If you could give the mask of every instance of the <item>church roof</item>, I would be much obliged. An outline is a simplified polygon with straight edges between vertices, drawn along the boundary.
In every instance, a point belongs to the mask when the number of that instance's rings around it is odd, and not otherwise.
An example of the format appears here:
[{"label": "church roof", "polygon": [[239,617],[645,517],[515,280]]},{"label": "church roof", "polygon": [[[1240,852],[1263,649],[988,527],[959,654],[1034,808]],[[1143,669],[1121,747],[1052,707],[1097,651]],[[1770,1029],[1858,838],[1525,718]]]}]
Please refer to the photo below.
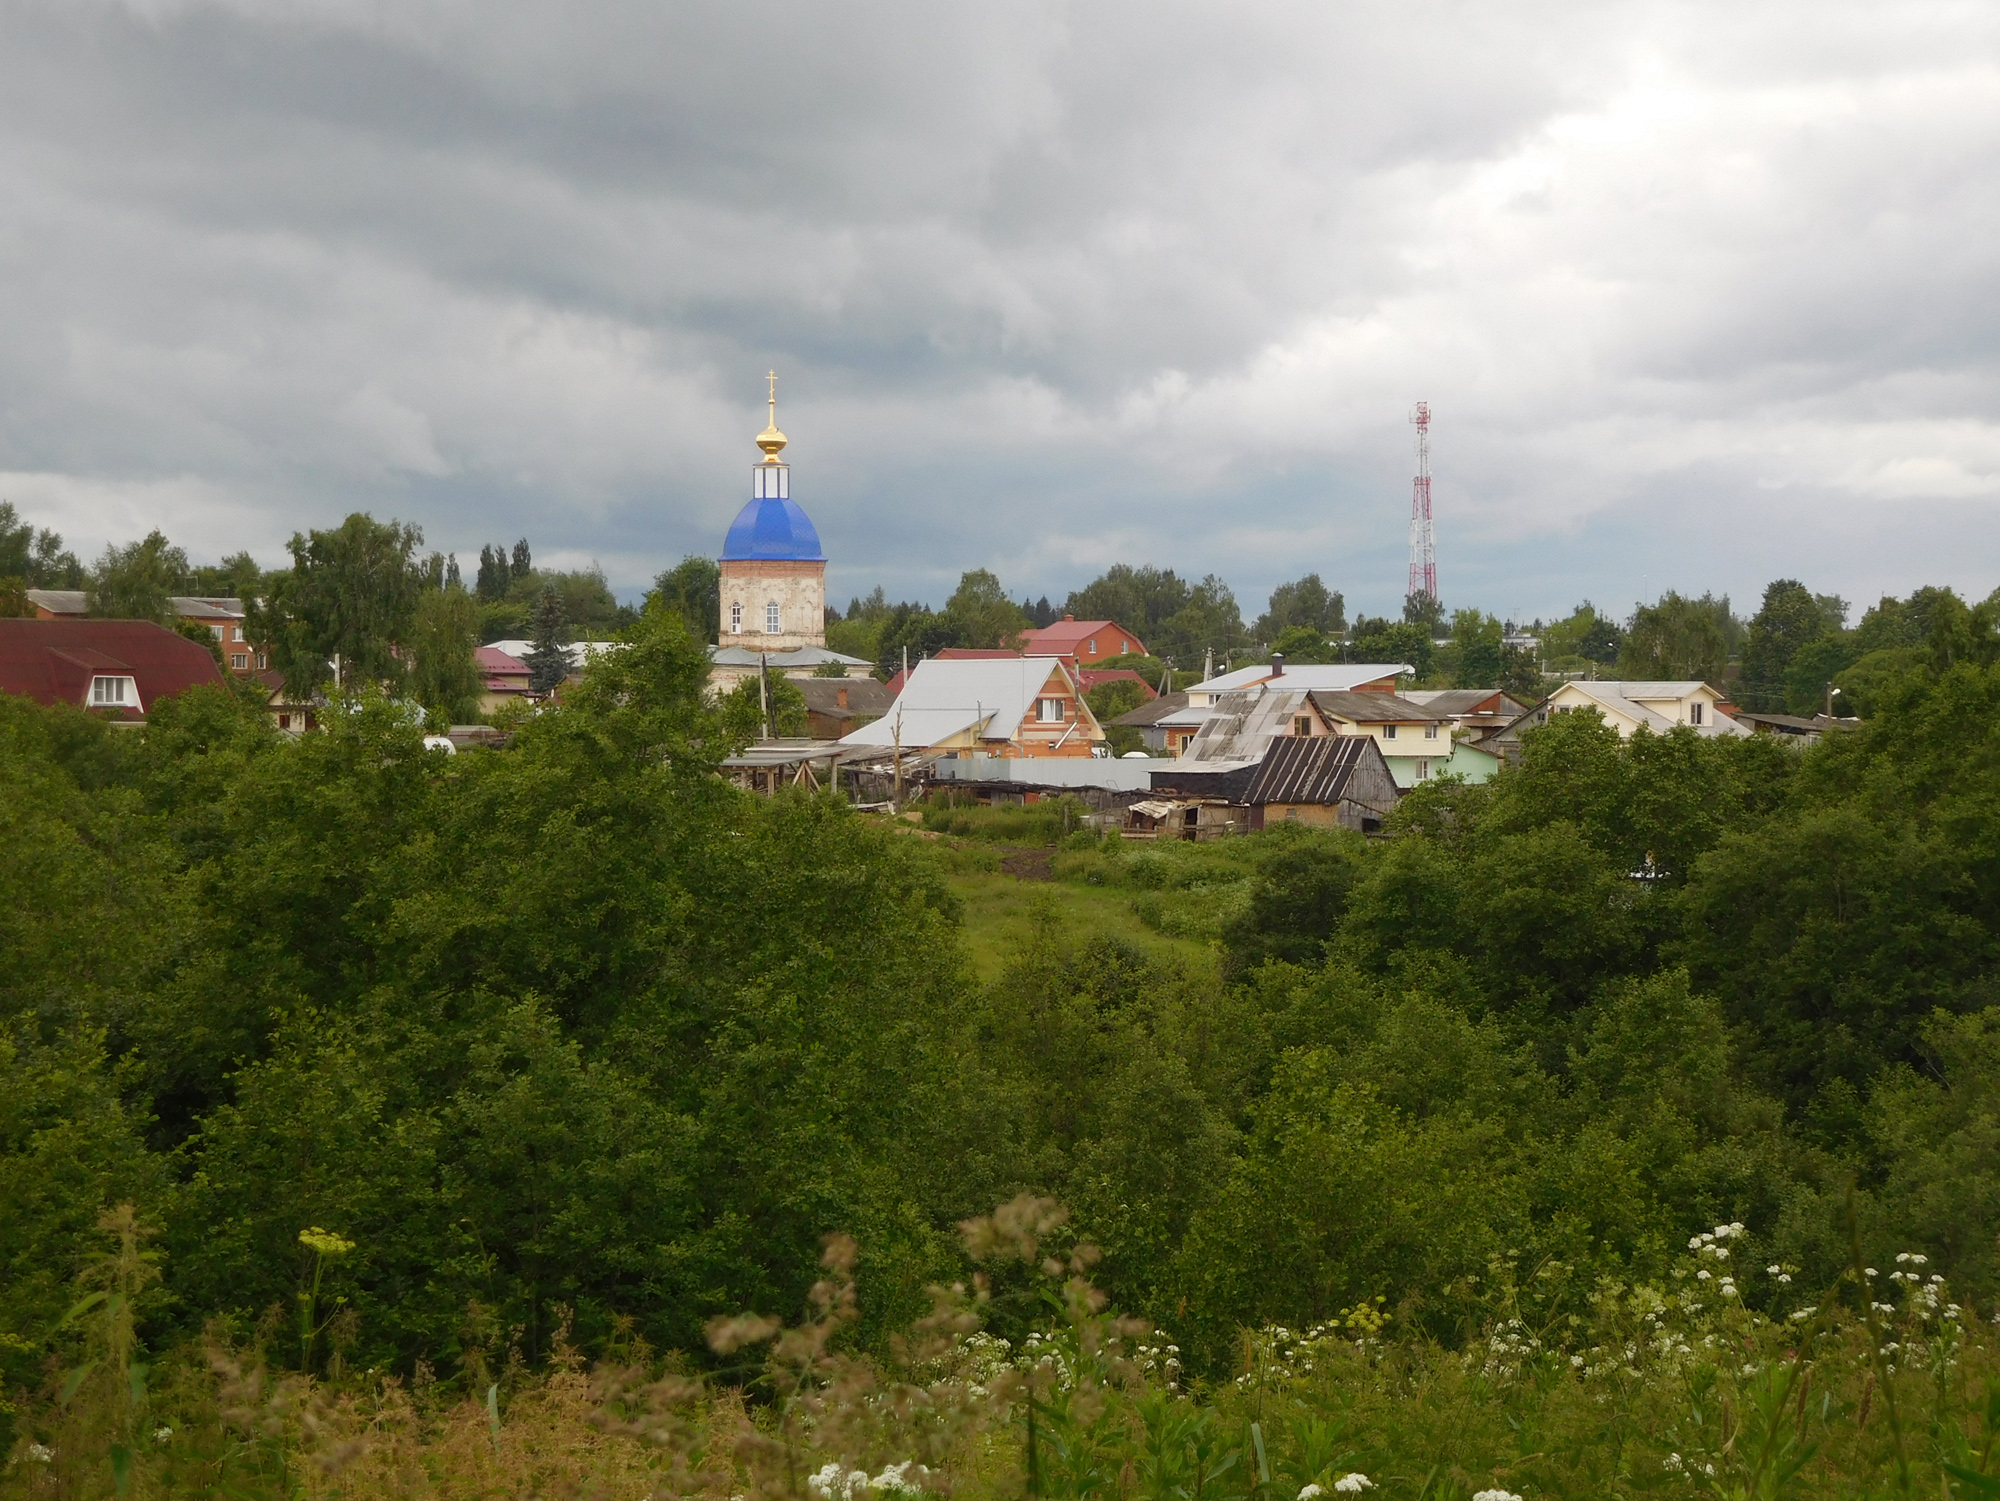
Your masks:
[{"label": "church roof", "polygon": [[825,561],[821,543],[813,523],[796,503],[787,498],[753,498],[742,508],[729,529],[721,555],[723,561],[762,560]]}]

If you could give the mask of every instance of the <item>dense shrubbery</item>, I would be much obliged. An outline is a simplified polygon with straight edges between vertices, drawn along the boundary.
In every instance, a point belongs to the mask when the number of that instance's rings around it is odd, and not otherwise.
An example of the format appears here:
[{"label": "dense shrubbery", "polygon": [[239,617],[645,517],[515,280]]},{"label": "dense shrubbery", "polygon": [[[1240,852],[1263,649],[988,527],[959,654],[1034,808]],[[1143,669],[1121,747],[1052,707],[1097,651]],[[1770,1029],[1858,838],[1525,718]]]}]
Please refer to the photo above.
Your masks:
[{"label": "dense shrubbery", "polygon": [[[448,1391],[475,1391],[515,1353],[532,1370],[561,1348],[701,1351],[711,1316],[799,1308],[830,1229],[859,1239],[860,1345],[876,1350],[926,1305],[925,1284],[967,1274],[954,1223],[1022,1189],[1061,1197],[1116,1304],[1173,1330],[1190,1382],[1235,1376],[1247,1328],[1307,1328],[1378,1309],[1401,1381],[1472,1402],[1459,1360],[1522,1320],[1545,1350],[1574,1348],[1614,1290],[1668,1284],[1698,1230],[1743,1221],[1755,1252],[1817,1297],[1850,1261],[1845,1204],[1867,1257],[1919,1253],[1982,1313],[2000,1290],[2000,1009],[2000,670],[1962,664],[1891,687],[1875,720],[1802,756],[1769,740],[1617,739],[1588,717],[1566,716],[1532,736],[1523,765],[1484,787],[1435,786],[1406,799],[1387,842],[1287,830],[1219,846],[1120,847],[1072,834],[1054,859],[1057,878],[1131,888],[1162,930],[1216,938],[1222,979],[1108,941],[1073,949],[1049,926],[983,988],[962,960],[940,847],[803,793],[759,800],[712,776],[731,729],[701,704],[704,659],[659,615],[507,751],[443,758],[386,708],[365,705],[319,737],[281,739],[220,692],[162,704],[143,736],[0,699],[0,1194],[0,1377],[31,1392],[78,1357],[71,1307],[109,1205],[132,1202],[163,1258],[137,1305],[141,1339],[169,1351],[198,1335],[263,1344],[280,1364],[435,1375]],[[315,1226],[354,1243],[328,1271],[329,1322],[314,1356],[272,1341],[318,1262],[299,1232]],[[927,826],[973,834],[1063,820],[1062,805],[979,811],[930,805]],[[1534,1363],[1516,1412],[1589,1414],[1564,1367]],[[992,1329],[1018,1343],[1041,1305],[997,1273]]]}]

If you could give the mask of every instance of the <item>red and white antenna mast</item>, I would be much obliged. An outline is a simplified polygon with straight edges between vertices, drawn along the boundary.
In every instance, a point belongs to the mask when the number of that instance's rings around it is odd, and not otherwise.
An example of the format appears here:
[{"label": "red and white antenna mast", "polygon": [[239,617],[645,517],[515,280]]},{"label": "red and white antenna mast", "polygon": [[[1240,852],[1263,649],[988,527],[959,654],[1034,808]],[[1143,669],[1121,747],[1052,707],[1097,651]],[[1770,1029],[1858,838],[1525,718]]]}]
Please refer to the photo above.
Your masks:
[{"label": "red and white antenna mast", "polygon": [[1430,410],[1427,403],[1419,401],[1410,419],[1416,426],[1416,473],[1413,490],[1412,514],[1409,533],[1410,551],[1408,595],[1423,594],[1434,602],[1438,597],[1428,444],[1429,440]]}]

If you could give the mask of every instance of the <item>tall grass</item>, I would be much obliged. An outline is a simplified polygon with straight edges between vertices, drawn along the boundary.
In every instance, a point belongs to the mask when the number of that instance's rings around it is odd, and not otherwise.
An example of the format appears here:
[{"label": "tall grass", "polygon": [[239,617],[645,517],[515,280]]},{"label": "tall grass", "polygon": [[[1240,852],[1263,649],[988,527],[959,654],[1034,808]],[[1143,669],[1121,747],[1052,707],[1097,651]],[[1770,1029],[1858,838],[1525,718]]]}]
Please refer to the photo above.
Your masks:
[{"label": "tall grass", "polygon": [[[1173,1339],[1108,1310],[1090,1282],[1091,1248],[1051,1252],[1064,1216],[1048,1202],[1024,1197],[963,1228],[975,1275],[934,1291],[932,1312],[878,1350],[855,1345],[854,1244],[833,1236],[804,1320],[792,1326],[751,1314],[710,1325],[709,1373],[622,1339],[591,1370],[563,1336],[540,1373],[513,1359],[503,1372],[310,1374],[272,1370],[259,1338],[238,1342],[213,1329],[201,1348],[172,1351],[149,1382],[126,1315],[148,1281],[139,1226],[106,1220],[117,1245],[93,1271],[78,1342],[87,1375],[52,1370],[0,1475],[7,1497],[699,1497],[722,1501],[910,1501],[921,1495],[1096,1501],[1308,1501],[1351,1493],[1439,1501],[1505,1497],[1712,1496],[1734,1500],[1999,1495],[2000,1344],[1916,1255],[1886,1271],[1856,1265],[1835,1288],[1806,1293],[1783,1266],[1737,1266],[1743,1227],[1715,1226],[1662,1284],[1600,1285],[1589,1314],[1537,1322],[1527,1293],[1496,1285],[1490,1322],[1459,1348],[1398,1331],[1385,1297],[1314,1328],[1246,1331],[1237,1375],[1206,1390],[1184,1390]],[[1042,1311],[1019,1350],[982,1331],[998,1287]]]}]

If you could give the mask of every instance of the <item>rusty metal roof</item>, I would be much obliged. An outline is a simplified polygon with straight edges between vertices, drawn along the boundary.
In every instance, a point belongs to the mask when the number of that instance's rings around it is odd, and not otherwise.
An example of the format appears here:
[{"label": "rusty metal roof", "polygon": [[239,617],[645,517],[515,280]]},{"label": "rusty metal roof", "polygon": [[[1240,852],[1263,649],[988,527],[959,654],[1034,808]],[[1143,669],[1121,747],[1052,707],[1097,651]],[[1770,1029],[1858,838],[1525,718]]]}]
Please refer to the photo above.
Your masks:
[{"label": "rusty metal roof", "polygon": [[1370,757],[1382,756],[1372,737],[1331,735],[1275,738],[1241,799],[1247,804],[1332,804],[1342,800],[1355,769]]}]

